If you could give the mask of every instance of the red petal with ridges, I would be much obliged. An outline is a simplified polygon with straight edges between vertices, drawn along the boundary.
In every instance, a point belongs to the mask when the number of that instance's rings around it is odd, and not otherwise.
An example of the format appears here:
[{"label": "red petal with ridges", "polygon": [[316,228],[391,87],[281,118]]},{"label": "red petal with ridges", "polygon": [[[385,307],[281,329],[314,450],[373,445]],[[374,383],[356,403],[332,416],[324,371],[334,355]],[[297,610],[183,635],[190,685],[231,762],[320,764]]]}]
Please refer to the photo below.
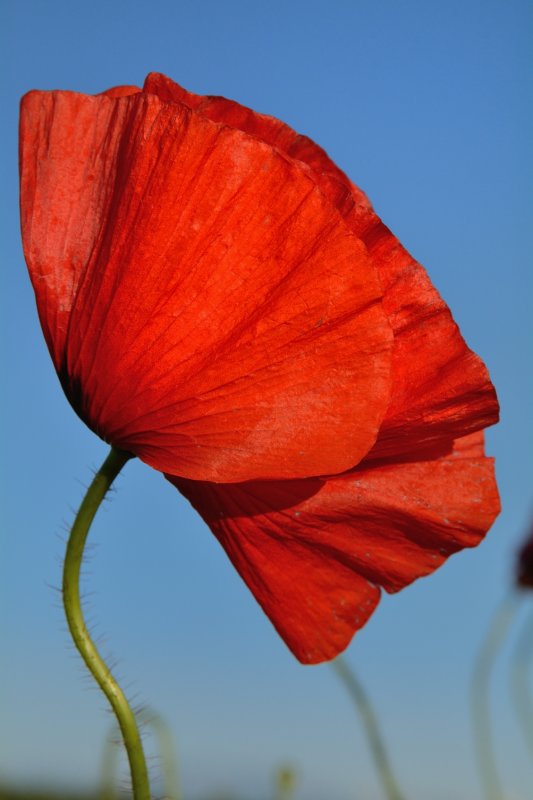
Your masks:
[{"label": "red petal with ridges", "polygon": [[82,277],[101,240],[110,209],[116,175],[119,135],[124,123],[126,108],[105,99],[66,92],[31,92],[22,99],[20,124],[21,221],[24,251],[35,293],[42,326],[56,369],[60,370],[64,359],[66,338],[72,306]]},{"label": "red petal with ridges", "polygon": [[320,480],[257,482],[229,486],[185,481],[166,476],[194,505],[219,540],[242,577],[293,653],[306,664],[328,660],[344,649],[378,602],[380,586],[393,593],[438,568],[453,552],[478,544],[500,511],[492,459],[483,456],[483,434],[474,434],[456,442],[452,454],[440,459],[375,467],[362,465],[348,473]]},{"label": "red petal with ridges", "polygon": [[304,524],[300,525],[298,517],[311,499],[305,499],[324,484],[321,480],[279,481],[227,485],[188,481],[166,476],[186,496],[211,528],[244,581],[294,655],[303,663],[316,663],[333,658],[349,644],[355,629],[364,625],[379,601],[380,590],[354,571],[350,564],[345,563],[328,540],[314,542],[307,537]]},{"label": "red petal with ridges", "polygon": [[380,285],[365,248],[349,230],[337,210],[316,187],[309,169],[245,133],[215,123],[181,105],[164,103],[156,97],[127,87],[112,96],[89,97],[70,93],[31,93],[23,100],[21,128],[22,213],[25,250],[48,343],[68,397],[82,418],[107,441],[138,456],[157,469],[196,479],[229,482],[256,478],[305,476],[345,470],[358,462],[372,446],[389,402],[391,333],[381,306]]},{"label": "red petal with ridges", "polygon": [[366,234],[360,233],[378,270],[384,291],[383,305],[394,332],[393,367],[393,394],[373,454],[376,458],[391,457],[425,451],[429,446],[482,429],[498,421],[499,409],[495,391],[486,368],[481,359],[468,348],[446,305],[432,285],[427,273],[409,254],[373,212],[369,212],[372,223]]},{"label": "red petal with ridges", "polygon": [[277,119],[257,113],[233,101],[217,97],[201,97],[185,91],[180,86],[164,76],[152,72],[146,79],[144,89],[172,102],[184,103],[209,118],[237,128],[257,137],[312,168],[317,185],[341,212],[352,231],[364,241],[377,268],[384,292],[383,306],[389,318],[395,337],[392,380],[394,388],[390,405],[374,450],[375,459],[426,453],[433,447],[495,423],[498,418],[498,405],[495,392],[484,364],[466,345],[448,309],[421,266],[409,254],[374,212],[367,198],[329,158],[324,150]]},{"label": "red petal with ridges", "polygon": [[139,87],[134,86],[130,85],[119,85],[121,86],[116,86],[104,91],[99,95],[107,96],[113,98],[129,96],[136,94],[142,91]]}]

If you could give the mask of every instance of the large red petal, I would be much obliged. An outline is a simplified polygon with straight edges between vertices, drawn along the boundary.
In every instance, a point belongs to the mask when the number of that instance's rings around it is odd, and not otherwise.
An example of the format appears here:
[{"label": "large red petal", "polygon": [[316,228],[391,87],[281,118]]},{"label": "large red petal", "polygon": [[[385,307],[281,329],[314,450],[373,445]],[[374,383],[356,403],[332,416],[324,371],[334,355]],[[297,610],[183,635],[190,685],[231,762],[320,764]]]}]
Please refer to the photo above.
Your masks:
[{"label": "large red petal", "polygon": [[379,600],[379,586],[392,593],[434,570],[453,552],[479,544],[500,509],[492,459],[483,456],[483,434],[475,434],[457,442],[451,455],[437,460],[356,469],[348,473],[320,480],[257,482],[229,486],[169,479],[194,505],[219,540],[242,577],[293,653],[303,662],[314,663],[332,658],[347,646],[354,632],[363,625]]},{"label": "large red petal", "polygon": [[379,272],[384,292],[383,306],[388,315],[394,334],[393,367],[393,390],[390,404],[373,453],[376,458],[393,457],[422,452],[432,445],[444,443],[448,438],[463,436],[498,422],[499,409],[495,391],[486,368],[481,359],[468,348],[448,308],[432,284],[426,273],[371,210],[368,214],[369,227],[362,237]]},{"label": "large red petal", "polygon": [[56,367],[59,372],[64,357],[66,336],[72,307],[80,281],[101,240],[110,209],[116,177],[118,150],[127,112],[126,106],[114,103],[103,97],[93,97],[67,92],[31,92],[22,99],[20,123],[21,222],[24,251],[37,299],[38,308],[46,340]]},{"label": "large red petal", "polygon": [[140,88],[132,85],[120,85],[111,88],[101,93],[103,95],[113,98],[129,96],[136,94],[142,91]]},{"label": "large red petal", "polygon": [[319,480],[257,482],[241,484],[217,484],[183,480],[167,475],[168,479],[187,497],[213,531],[238,572],[294,655],[303,663],[317,663],[332,658],[347,647],[356,629],[364,625],[379,601],[380,590],[357,572],[343,559],[328,536],[323,536],[323,541],[313,541],[324,529],[323,523],[304,511],[313,501],[312,493],[322,491],[326,484]]},{"label": "large red petal", "polygon": [[466,345],[446,305],[432,284],[423,267],[414,260],[374,212],[367,198],[330,159],[325,151],[306,137],[299,135],[284,123],[270,116],[259,114],[233,101],[218,97],[201,97],[186,91],[165,76],[153,73],[146,78],[144,91],[152,92],[170,101],[184,103],[210,118],[252,134],[312,168],[317,185],[340,210],[352,231],[364,241],[378,270],[384,293],[383,305],[392,326],[395,338],[393,357],[393,391],[391,401],[375,450],[376,458],[427,452],[431,447],[495,423],[498,418],[498,406],[495,393],[484,364]]},{"label": "large red petal", "polygon": [[166,104],[152,94],[129,92],[124,95],[89,97],[67,93],[30,93],[23,102],[21,132],[23,234],[26,254],[49,344],[70,401],[92,428],[117,447],[131,451],[156,468],[195,479],[229,482],[254,478],[297,477],[345,470],[359,461],[372,446],[389,402],[390,329],[381,307],[379,281],[362,243],[349,231],[337,210],[316,187],[309,169],[243,132],[215,123],[179,104]]},{"label": "large red petal", "polygon": [[[159,73],[150,73],[144,83],[143,91],[154,94],[164,101],[183,104],[212,120],[242,131],[276,148],[285,154],[308,165],[315,173],[314,178],[324,192],[337,207],[352,208],[354,195],[358,200],[358,204],[369,205],[365,195],[352,184],[345,175],[329,158],[326,152],[307,137],[296,133],[289,125],[274,117],[259,113],[232,100],[218,96],[202,96],[191,93],[169,78]],[[337,185],[329,182],[328,177],[336,178]]]}]

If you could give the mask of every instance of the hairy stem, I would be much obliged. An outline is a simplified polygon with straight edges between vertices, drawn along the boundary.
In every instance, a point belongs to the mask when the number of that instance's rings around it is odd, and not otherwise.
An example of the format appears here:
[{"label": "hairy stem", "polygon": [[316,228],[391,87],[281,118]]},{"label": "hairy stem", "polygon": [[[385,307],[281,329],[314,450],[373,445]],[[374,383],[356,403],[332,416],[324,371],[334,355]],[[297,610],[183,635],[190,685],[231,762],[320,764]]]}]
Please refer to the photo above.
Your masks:
[{"label": "hairy stem", "polygon": [[368,697],[361,683],[342,657],[338,656],[331,664],[339,677],[345,685],[359,713],[363,726],[374,760],[377,772],[388,800],[404,800],[404,796],[401,791],[392,770],[383,739],[380,732],[376,715]]},{"label": "hairy stem", "polygon": [[101,468],[96,474],[82,502],[71,530],[67,546],[63,574],[63,602],[68,625],[75,644],[89,670],[109,701],[116,716],[123,738],[129,762],[134,800],[150,800],[150,792],[146,764],[139,732],[133,711],[130,707],[123,692],[100,655],[89,634],[83,616],[80,598],[80,571],[86,541],[92,521],[102,501],[113,481],[124,465],[132,455],[112,448]]}]

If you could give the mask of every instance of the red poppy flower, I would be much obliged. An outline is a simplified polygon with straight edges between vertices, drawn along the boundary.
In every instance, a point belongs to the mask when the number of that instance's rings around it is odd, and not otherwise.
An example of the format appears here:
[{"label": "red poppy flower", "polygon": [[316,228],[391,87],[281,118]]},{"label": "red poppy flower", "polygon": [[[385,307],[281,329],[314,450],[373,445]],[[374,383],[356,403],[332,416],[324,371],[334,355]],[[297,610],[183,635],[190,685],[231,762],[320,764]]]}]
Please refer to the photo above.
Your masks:
[{"label": "red poppy flower", "polygon": [[81,418],[102,438],[162,471],[195,505],[290,648],[305,663],[331,658],[344,648],[378,603],[380,587],[393,592],[434,569],[452,552],[478,543],[499,511],[492,461],[484,456],[481,430],[497,420],[497,400],[484,365],[465,345],[448,309],[425,274],[375,214],[366,198],[315,144],[276,119],[258,114],[226,99],[192,95],[162,75],[151,74],[142,89],[121,86],[96,97],[64,92],[32,92],[23,99],[21,119],[21,205],[24,248],[45,336],[66,395]]}]

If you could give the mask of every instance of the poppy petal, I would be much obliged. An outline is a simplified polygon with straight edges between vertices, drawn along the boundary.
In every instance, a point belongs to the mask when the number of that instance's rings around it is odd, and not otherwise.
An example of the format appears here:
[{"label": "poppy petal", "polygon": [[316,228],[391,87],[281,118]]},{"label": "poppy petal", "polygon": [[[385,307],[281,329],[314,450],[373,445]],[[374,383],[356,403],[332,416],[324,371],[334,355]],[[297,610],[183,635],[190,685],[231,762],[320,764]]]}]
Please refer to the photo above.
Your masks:
[{"label": "poppy petal", "polygon": [[323,479],[218,485],[167,478],[187,497],[213,531],[254,596],[297,658],[304,663],[315,663],[332,658],[346,647],[355,631],[364,624],[379,600],[379,587],[394,593],[420,577],[431,573],[455,551],[478,545],[499,511],[499,500],[494,477],[493,460],[483,455],[483,434],[474,434],[456,442],[453,451],[443,459],[366,468],[362,465],[346,474]]},{"label": "poppy petal", "polygon": [[389,402],[392,336],[381,305],[380,281],[363,245],[349,230],[337,210],[316,187],[309,169],[243,132],[217,124],[179,104],[166,104],[152,94],[138,93],[91,97],[60,92],[28,94],[23,101],[21,131],[23,241],[46,336],[68,398],[90,427],[115,446],[133,452],[155,468],[194,479],[230,482],[259,478],[298,477],[346,470],[362,459],[372,446]]},{"label": "poppy petal", "polygon": [[102,92],[101,95],[104,95],[113,98],[128,96],[136,94],[142,91],[140,88],[132,85],[119,85],[121,86],[116,86]]},{"label": "poppy petal", "polygon": [[363,237],[380,275],[384,292],[383,304],[394,333],[393,368],[393,395],[372,455],[377,458],[390,458],[427,451],[430,446],[445,443],[447,439],[461,437],[496,423],[499,416],[498,401],[486,367],[480,358],[468,348],[448,308],[432,284],[426,272],[409,254],[373,212],[368,212],[374,224]]},{"label": "poppy petal", "polygon": [[301,136],[280,120],[256,112],[233,101],[218,97],[202,97],[186,91],[165,76],[153,73],[146,78],[144,89],[169,101],[184,103],[211,119],[237,128],[257,137],[312,168],[318,186],[343,215],[349,227],[366,245],[379,274],[384,294],[383,304],[394,333],[392,384],[395,390],[374,451],[375,459],[418,453],[424,454],[448,441],[493,424],[498,421],[498,405],[495,392],[484,364],[467,346],[445,303],[432,285],[426,272],[410,255],[374,212],[367,198],[330,159],[325,151],[305,136]]},{"label": "poppy petal", "polygon": [[[312,493],[325,485],[319,480],[254,482],[241,484],[217,484],[183,480],[167,475],[168,479],[183,493],[204,519],[220,542],[234,566],[278,632],[295,656],[303,663],[318,663],[332,658],[347,647],[356,629],[363,626],[378,604],[381,591],[346,563],[326,536],[322,542],[311,539],[323,529],[322,521],[313,520],[314,532],[306,531],[310,516],[304,510],[313,499]],[[299,521],[303,513],[306,520]]]},{"label": "poppy petal", "polygon": [[21,220],[24,251],[35,293],[43,331],[55,365],[59,371],[63,359],[70,316],[79,283],[100,240],[111,203],[117,154],[126,108],[101,97],[93,97],[67,92],[44,92],[34,91],[24,96],[21,105],[20,128]]},{"label": "poppy petal", "polygon": [[[346,176],[329,158],[326,152],[307,137],[297,133],[287,124],[272,116],[259,113],[228,98],[217,96],[201,96],[188,91],[166,76],[159,73],[150,73],[144,83],[143,91],[156,95],[164,101],[183,104],[215,122],[221,123],[242,131],[276,148],[286,155],[304,163],[315,172],[314,178],[321,189],[338,208],[353,208],[353,196],[362,204],[370,205],[364,194],[352,184]],[[330,183],[327,176],[334,177],[338,184]]]}]

